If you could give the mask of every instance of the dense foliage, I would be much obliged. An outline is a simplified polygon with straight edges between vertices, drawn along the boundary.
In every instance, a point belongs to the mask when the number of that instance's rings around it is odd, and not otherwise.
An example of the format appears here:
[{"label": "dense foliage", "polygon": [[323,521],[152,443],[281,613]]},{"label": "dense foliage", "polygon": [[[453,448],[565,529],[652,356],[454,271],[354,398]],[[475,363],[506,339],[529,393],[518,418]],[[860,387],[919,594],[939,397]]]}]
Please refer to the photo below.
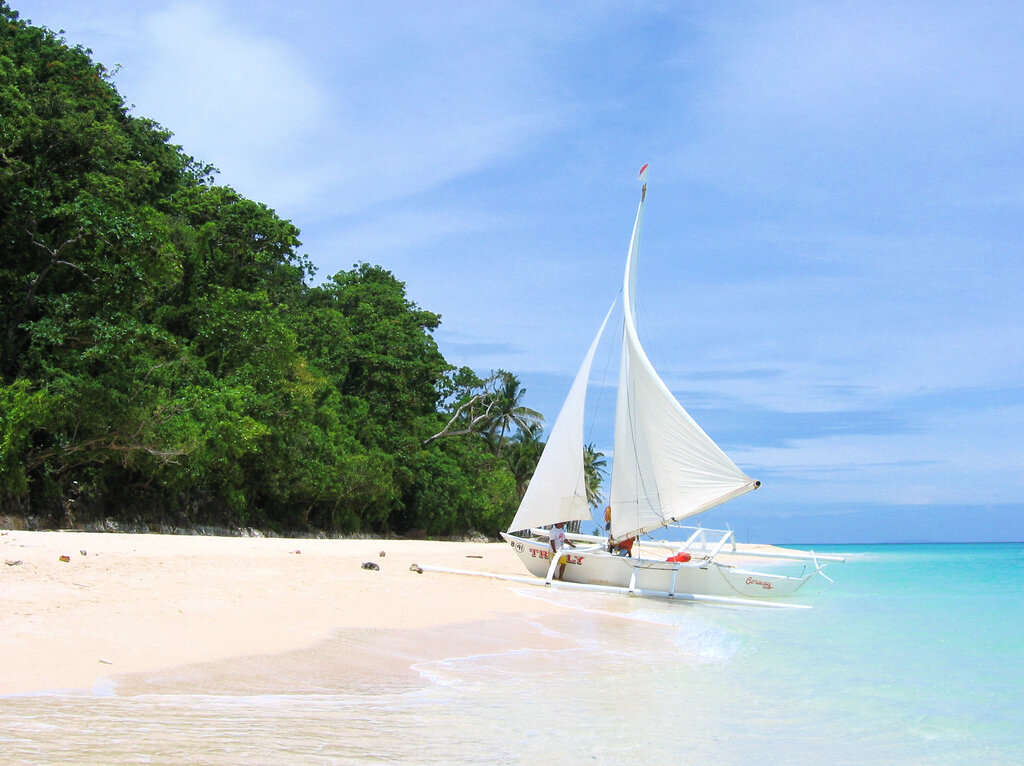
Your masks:
[{"label": "dense foliage", "polygon": [[266,207],[214,182],[213,169],[186,156],[159,124],[129,114],[106,69],[47,30],[32,27],[0,1],[0,513],[37,516],[53,524],[74,524],[109,517],[146,524],[254,526],[280,530],[358,531],[452,535],[475,530],[492,534],[507,525],[539,454],[538,415],[523,408],[516,376],[501,372],[486,381],[446,363],[431,336],[440,318],[408,301],[403,284],[383,268],[362,264],[311,287],[312,266],[299,252],[298,230]]}]

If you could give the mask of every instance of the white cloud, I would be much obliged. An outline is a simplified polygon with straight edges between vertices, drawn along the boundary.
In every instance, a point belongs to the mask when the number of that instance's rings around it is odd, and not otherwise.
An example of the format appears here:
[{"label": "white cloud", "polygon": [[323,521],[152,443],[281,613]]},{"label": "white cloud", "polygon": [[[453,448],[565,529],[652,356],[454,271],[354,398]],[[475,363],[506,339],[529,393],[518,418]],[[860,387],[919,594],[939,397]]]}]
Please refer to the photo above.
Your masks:
[{"label": "white cloud", "polygon": [[143,71],[134,78],[132,95],[136,113],[153,117],[174,132],[176,141],[199,160],[216,165],[223,173],[223,181],[240,189],[245,194],[273,205],[290,201],[288,196],[277,193],[278,177],[286,177],[287,165],[297,157],[296,147],[304,143],[323,116],[324,96],[319,83],[304,69],[301,54],[285,41],[248,29],[239,19],[240,8],[231,12],[217,4],[176,3],[146,16],[141,32],[151,49]]},{"label": "white cloud", "polygon": [[[310,176],[311,186],[340,213],[358,213],[377,203],[420,193],[501,162],[564,125],[567,111],[552,98],[550,75],[531,46],[538,23],[504,6],[387,4],[355,10],[348,16],[323,64],[331,73],[332,108],[324,123],[316,171]],[[320,213],[328,209],[310,199],[309,205]]]},{"label": "white cloud", "polygon": [[978,410],[906,413],[913,430],[909,433],[848,435],[801,440],[786,448],[762,448],[739,451],[733,455],[741,464],[760,467],[778,475],[770,482],[783,495],[797,503],[820,501],[847,503],[870,502],[901,505],[1003,503],[1017,503],[1024,494],[1024,476],[1019,469],[1024,462],[1024,452],[1019,435],[1019,425],[1024,419],[1024,406],[995,406]]},{"label": "white cloud", "polygon": [[394,209],[388,208],[362,216],[347,226],[340,222],[332,227],[333,237],[322,242],[322,249],[329,252],[349,254],[350,259],[378,262],[383,258],[401,262],[408,256],[414,258],[420,253],[440,242],[457,242],[459,237],[468,233],[486,231],[502,227],[503,220],[485,211],[463,210],[444,208],[415,207],[411,209]]}]

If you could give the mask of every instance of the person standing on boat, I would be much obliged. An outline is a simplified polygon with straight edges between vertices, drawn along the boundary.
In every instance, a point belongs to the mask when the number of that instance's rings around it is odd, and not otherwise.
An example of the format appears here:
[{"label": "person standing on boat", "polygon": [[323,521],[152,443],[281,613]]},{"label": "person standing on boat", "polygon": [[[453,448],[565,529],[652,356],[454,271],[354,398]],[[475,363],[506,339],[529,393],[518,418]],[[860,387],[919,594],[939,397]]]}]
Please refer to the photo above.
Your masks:
[{"label": "person standing on boat", "polygon": [[620,542],[615,544],[613,552],[617,555],[621,556],[632,557],[632,549],[636,538],[629,537],[631,538],[626,538]]},{"label": "person standing on boat", "polygon": [[636,538],[628,538],[618,543],[613,543],[611,537],[610,529],[611,523],[611,507],[609,504],[605,509],[604,517],[605,521],[605,528],[608,539],[608,552],[616,555],[632,557],[632,548]]},{"label": "person standing on boat", "polygon": [[[568,539],[564,527],[564,522],[557,522],[549,532],[549,544],[553,554],[558,555],[561,548],[566,544],[574,548],[576,547],[574,543]],[[556,579],[563,579],[564,570],[567,564],[567,556],[561,555],[558,561],[559,570]]]}]

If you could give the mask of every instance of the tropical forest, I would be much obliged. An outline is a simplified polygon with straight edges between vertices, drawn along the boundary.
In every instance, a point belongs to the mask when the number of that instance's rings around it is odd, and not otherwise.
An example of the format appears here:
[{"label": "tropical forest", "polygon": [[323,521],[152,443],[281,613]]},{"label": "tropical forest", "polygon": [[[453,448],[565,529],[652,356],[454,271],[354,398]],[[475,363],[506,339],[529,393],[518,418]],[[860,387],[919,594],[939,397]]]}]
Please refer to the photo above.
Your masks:
[{"label": "tropical forest", "polygon": [[[543,448],[543,418],[523,405],[523,387],[515,374],[502,370],[484,374],[447,364],[433,337],[441,316],[412,303],[399,276],[352,253],[352,269],[318,279],[311,255],[301,254],[300,229],[265,205],[216,182],[217,172],[173,143],[171,130],[130,112],[108,69],[49,29],[33,26],[0,1],[0,515],[42,528],[107,525],[158,530],[209,527],[259,530],[271,534],[357,534],[431,536],[493,535],[508,526]],[[590,483],[596,496],[602,456],[590,449]]]}]

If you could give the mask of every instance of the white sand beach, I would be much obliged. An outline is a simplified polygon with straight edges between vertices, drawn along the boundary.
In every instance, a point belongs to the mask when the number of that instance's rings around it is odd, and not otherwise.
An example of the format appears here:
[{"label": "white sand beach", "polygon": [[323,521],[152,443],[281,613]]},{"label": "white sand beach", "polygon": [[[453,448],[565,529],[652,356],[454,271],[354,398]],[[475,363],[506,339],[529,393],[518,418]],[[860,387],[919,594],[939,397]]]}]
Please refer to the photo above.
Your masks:
[{"label": "white sand beach", "polygon": [[[473,623],[500,616],[541,612],[554,609],[548,602],[522,596],[522,586],[494,579],[409,571],[411,563],[523,575],[518,559],[501,543],[462,543],[400,540],[333,540],[28,531],[9,530],[0,535],[0,664],[0,694],[92,687],[97,678],[159,671],[181,666],[306,649],[345,630],[372,629],[386,633],[420,629],[420,640],[432,634],[431,628]],[[438,630],[437,642],[451,641],[451,631]],[[362,562],[375,562],[380,570],[361,569]],[[359,673],[359,658],[354,655],[351,672]],[[438,645],[433,653],[441,657],[446,647]]]},{"label": "white sand beach", "polygon": [[[1010,763],[1020,750],[1020,640],[1013,630],[1022,578],[991,578],[994,562],[1020,568],[1020,545],[864,546],[835,579],[806,594],[812,610],[767,610],[717,607],[540,587],[489,578],[409,571],[410,563],[522,575],[520,561],[504,544],[403,541],[266,539],[56,532],[0,531],[0,716],[5,762],[135,764],[480,763],[590,763],[653,762],[897,764]],[[360,569],[364,560],[379,564],[379,572]]]}]

